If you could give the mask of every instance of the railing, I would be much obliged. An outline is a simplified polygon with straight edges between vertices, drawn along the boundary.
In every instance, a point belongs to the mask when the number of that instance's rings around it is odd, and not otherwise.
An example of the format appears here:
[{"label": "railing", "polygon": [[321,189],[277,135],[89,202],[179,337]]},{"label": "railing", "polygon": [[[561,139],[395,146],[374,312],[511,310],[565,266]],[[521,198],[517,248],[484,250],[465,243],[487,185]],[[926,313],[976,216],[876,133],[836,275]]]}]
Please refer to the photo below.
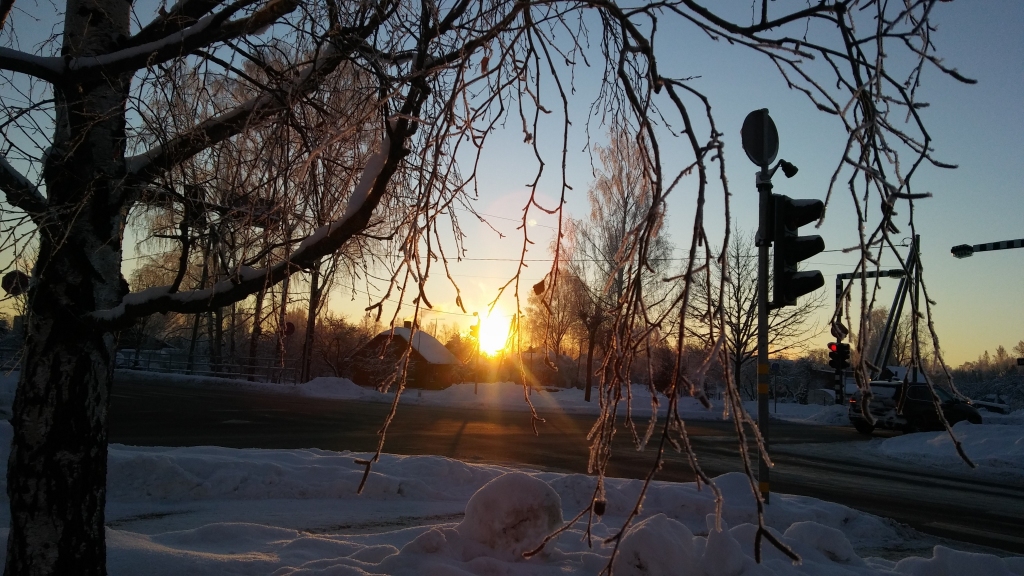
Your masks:
[{"label": "railing", "polygon": [[209,355],[193,354],[191,362],[186,351],[162,349],[164,350],[123,350],[118,353],[116,367],[120,369],[137,370],[162,373],[169,373],[251,380],[270,382],[288,382],[293,383],[297,381],[297,369],[277,366],[275,358],[269,357],[241,358],[227,358],[217,362]]},{"label": "railing", "polygon": [[[276,359],[272,357],[238,358],[228,358],[215,363],[210,355],[194,354],[190,363],[187,351],[172,349],[162,350],[123,350],[117,353],[116,368],[143,371],[254,380],[266,382],[284,382],[293,383],[297,381],[297,370],[293,368],[276,366]],[[0,347],[0,373],[18,369],[22,358],[22,347]]]}]

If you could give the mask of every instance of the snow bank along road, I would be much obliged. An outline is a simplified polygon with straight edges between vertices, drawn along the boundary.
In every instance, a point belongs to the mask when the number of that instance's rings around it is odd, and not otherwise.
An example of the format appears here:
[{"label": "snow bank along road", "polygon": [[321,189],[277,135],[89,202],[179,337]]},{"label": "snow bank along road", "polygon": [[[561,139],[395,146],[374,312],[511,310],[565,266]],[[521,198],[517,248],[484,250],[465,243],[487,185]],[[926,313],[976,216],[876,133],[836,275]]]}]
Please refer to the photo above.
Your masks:
[{"label": "snow bank along road", "polygon": [[[776,468],[772,476],[772,491],[816,497],[895,519],[933,534],[1024,554],[1024,491],[1022,487],[968,478],[961,474],[945,473],[847,455],[838,443],[836,453],[829,453],[827,443],[859,441],[852,428],[773,423],[771,437]],[[133,383],[130,378],[119,378],[113,396],[110,416],[111,442],[144,446],[185,446],[208,445],[241,448],[319,448],[329,450],[369,451],[376,448],[378,430],[389,407],[378,403],[330,400],[232,390]],[[436,454],[466,461],[515,465],[560,472],[585,473],[588,452],[585,437],[594,417],[585,415],[545,414],[546,422],[539,425],[540,437],[534,437],[528,413],[402,405],[388,435],[385,451],[398,454]],[[730,422],[690,421],[687,427],[703,467],[711,476],[741,470]],[[610,475],[637,479],[648,472],[653,453],[635,453],[626,432],[622,432]],[[684,457],[672,453],[658,480],[691,481],[693,476]],[[804,452],[799,449],[804,443],[815,443],[817,449]]]}]

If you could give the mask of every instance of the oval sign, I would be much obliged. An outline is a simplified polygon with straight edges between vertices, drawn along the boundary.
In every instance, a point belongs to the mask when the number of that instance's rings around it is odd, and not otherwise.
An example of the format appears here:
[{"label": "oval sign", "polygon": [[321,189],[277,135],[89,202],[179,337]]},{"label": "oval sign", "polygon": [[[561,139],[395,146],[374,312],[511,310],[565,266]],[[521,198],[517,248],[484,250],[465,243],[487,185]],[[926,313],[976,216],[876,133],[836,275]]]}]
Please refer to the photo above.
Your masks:
[{"label": "oval sign", "polygon": [[760,109],[749,113],[743,123],[741,130],[742,145],[749,159],[758,166],[766,167],[774,161],[778,153],[779,141],[777,129],[769,114],[768,109]]}]

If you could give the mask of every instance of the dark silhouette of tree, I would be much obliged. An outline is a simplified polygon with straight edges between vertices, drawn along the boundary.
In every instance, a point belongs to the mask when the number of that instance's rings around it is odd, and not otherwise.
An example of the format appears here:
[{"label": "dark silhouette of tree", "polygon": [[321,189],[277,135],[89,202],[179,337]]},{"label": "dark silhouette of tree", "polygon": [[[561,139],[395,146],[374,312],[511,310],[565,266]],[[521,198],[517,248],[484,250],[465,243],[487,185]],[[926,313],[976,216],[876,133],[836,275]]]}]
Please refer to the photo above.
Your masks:
[{"label": "dark silhouette of tree", "polygon": [[[754,244],[754,233],[740,234],[721,257],[714,258],[695,283],[692,304],[689,314],[693,321],[687,329],[687,337],[698,342],[708,350],[715,346],[715,339],[722,337],[721,352],[734,386],[748,398],[756,398],[756,380],[745,377],[744,368],[757,359],[757,249]],[[800,298],[797,305],[773,310],[769,313],[769,352],[771,356],[791,354],[800,350],[822,332],[809,324],[825,299],[824,291],[817,291]],[[714,289],[724,283],[724,291]]]}]

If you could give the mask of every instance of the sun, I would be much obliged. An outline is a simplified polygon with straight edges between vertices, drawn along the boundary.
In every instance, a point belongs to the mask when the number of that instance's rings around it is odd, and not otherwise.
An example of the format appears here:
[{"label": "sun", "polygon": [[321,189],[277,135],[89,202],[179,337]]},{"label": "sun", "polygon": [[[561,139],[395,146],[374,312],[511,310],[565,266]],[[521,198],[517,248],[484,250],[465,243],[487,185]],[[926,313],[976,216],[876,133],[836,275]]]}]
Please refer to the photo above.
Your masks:
[{"label": "sun", "polygon": [[490,315],[482,318],[479,338],[480,352],[489,355],[493,355],[505,348],[507,342],[509,331],[510,318],[500,313],[496,308]]}]

